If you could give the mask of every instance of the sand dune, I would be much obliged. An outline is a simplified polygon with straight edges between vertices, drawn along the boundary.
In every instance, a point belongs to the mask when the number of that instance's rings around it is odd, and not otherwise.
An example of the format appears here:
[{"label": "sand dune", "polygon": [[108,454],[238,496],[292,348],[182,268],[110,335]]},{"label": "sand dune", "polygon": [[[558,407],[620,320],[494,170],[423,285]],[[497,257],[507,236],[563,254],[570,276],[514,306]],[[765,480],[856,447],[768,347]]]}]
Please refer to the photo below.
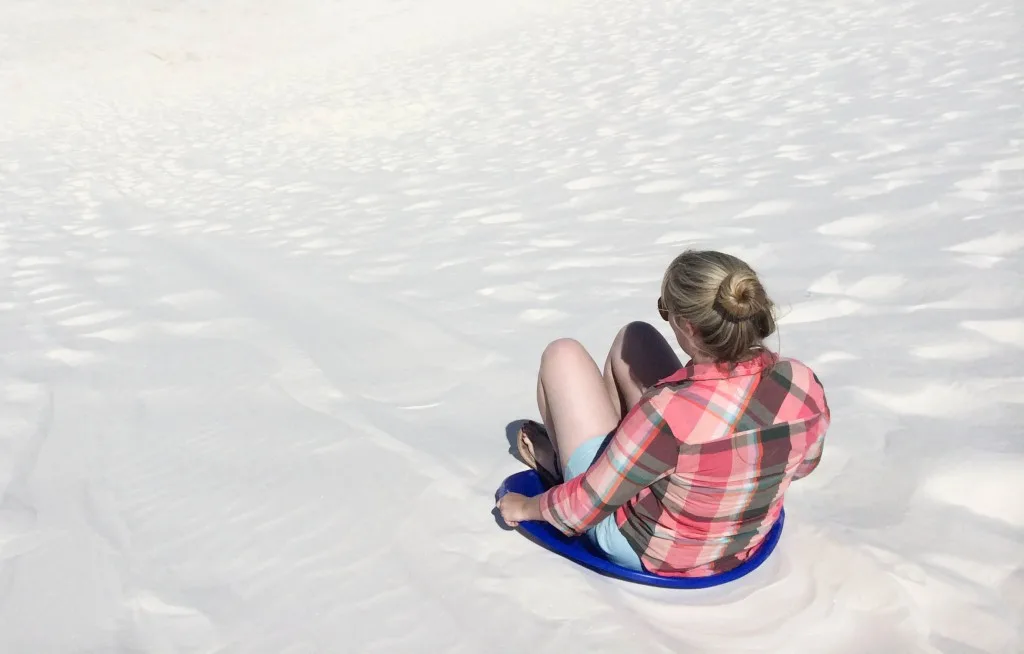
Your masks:
[{"label": "sand dune", "polygon": [[[0,6],[0,493],[0,653],[596,652],[1007,653],[1024,651],[1024,351],[1024,55],[1019,8],[1012,2],[729,2],[562,0],[241,3],[12,0]],[[556,336],[576,336],[600,356],[622,322],[652,320],[658,280],[670,257],[688,246],[716,247],[745,257],[760,270],[782,310],[780,349],[815,366],[829,392],[834,422],[820,469],[791,490],[783,542],[766,567],[734,585],[705,591],[667,592],[615,583],[568,564],[498,526],[492,514],[494,488],[520,466],[507,451],[506,426],[535,413],[532,384],[541,347]]]}]

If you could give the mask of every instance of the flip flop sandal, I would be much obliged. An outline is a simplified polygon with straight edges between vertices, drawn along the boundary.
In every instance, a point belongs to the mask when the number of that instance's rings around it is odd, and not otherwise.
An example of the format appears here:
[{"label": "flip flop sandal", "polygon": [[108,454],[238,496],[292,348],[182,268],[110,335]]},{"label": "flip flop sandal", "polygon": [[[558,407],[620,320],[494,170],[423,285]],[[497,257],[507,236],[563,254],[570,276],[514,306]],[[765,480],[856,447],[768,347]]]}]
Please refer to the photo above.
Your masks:
[{"label": "flip flop sandal", "polygon": [[535,449],[538,445],[547,447],[554,454],[554,449],[545,427],[541,424],[531,421],[526,421],[517,433],[517,446],[519,454],[528,467],[536,471],[548,488],[562,483],[562,476],[557,469],[553,471],[538,463],[535,453]]}]

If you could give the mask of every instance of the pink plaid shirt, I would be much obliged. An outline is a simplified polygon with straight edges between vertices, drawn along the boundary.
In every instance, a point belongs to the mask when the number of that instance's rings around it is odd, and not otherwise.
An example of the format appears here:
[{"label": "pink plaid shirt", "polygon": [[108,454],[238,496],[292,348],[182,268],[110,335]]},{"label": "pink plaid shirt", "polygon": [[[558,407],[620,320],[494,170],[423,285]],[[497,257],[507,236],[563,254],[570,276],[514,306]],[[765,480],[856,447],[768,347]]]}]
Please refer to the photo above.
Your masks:
[{"label": "pink plaid shirt", "polygon": [[804,364],[766,352],[731,369],[709,364],[689,364],[650,389],[625,417],[610,441],[587,472],[542,494],[540,501],[543,518],[567,535],[580,535],[610,514],[649,572],[671,576],[705,576],[733,569],[755,552],[780,514],[785,493],[791,482],[810,473],[819,462],[830,415],[823,387],[815,374]]}]

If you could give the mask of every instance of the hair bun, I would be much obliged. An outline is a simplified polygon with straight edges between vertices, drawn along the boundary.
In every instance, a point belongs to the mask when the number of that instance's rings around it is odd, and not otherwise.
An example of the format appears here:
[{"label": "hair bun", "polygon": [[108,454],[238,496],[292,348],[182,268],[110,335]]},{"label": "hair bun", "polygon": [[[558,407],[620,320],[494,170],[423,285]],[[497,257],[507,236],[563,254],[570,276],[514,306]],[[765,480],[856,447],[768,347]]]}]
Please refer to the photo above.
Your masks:
[{"label": "hair bun", "polygon": [[730,272],[722,281],[717,292],[716,303],[726,319],[734,321],[741,321],[750,319],[765,308],[766,298],[765,292],[755,274],[751,271],[741,271]]}]

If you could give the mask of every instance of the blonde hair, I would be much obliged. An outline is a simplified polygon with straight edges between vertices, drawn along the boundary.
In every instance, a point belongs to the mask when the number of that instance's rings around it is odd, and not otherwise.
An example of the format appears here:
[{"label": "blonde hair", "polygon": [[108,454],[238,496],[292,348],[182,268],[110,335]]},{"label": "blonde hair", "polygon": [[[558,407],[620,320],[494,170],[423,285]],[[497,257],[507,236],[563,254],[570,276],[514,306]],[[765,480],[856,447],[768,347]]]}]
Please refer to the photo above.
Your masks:
[{"label": "blonde hair", "polygon": [[662,285],[662,296],[665,308],[670,316],[676,316],[692,323],[700,337],[704,353],[718,362],[734,363],[748,358],[765,349],[762,341],[776,330],[774,306],[753,269],[739,258],[722,252],[687,250],[675,258],[667,268]]}]

